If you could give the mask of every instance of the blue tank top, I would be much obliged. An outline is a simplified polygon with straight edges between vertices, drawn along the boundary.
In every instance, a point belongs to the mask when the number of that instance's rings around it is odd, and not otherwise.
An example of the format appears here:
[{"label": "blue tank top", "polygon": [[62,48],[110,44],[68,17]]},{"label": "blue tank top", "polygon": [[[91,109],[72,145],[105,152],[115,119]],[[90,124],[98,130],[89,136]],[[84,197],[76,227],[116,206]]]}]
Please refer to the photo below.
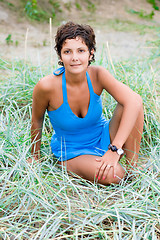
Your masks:
[{"label": "blue tank top", "polygon": [[53,135],[51,139],[51,147],[53,154],[57,157],[59,161],[64,161],[75,157],[81,155],[87,154],[101,156],[106,152],[110,143],[109,128],[109,121],[106,120],[102,113],[102,101],[101,96],[97,95],[93,90],[92,84],[89,75],[87,71],[86,73],[87,79],[90,96],[90,100],[87,114],[84,118],[80,118],[73,113],[68,103],[67,97],[67,93],[65,73],[65,68],[61,67],[54,72],[55,75],[63,74],[62,79],[63,103],[58,109],[52,111],[48,111],[48,115],[52,124],[54,131]]}]

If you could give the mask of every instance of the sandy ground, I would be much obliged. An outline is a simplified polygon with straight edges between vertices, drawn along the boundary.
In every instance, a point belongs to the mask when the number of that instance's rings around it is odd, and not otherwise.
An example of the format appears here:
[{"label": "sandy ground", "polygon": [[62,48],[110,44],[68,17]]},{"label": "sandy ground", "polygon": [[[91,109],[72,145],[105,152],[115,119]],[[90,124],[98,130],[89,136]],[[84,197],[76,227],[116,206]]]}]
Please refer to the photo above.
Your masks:
[{"label": "sandy ground", "polygon": [[[127,31],[117,31],[111,28],[111,26],[107,21],[119,19],[119,21],[126,22],[130,21],[136,24],[151,26],[160,26],[160,11],[155,11],[154,20],[150,21],[140,18],[136,15],[131,14],[126,10],[133,9],[139,12],[142,8],[146,13],[150,13],[153,10],[151,5],[144,0],[132,0],[134,1],[126,0],[121,1],[119,0],[112,1],[108,0],[96,0],[97,4],[96,11],[93,13],[87,12],[85,8],[79,11],[75,8],[74,0],[72,0],[74,6],[68,11],[64,9],[63,14],[59,23],[60,24],[65,21],[71,20],[82,23],[88,23],[94,28],[97,39],[97,49],[102,48],[103,45],[106,50],[108,42],[110,54],[114,60],[126,59],[132,57],[147,57],[150,51],[147,47],[146,43],[156,38],[156,32],[154,35],[152,31],[145,31],[144,35],[134,29]],[[0,57],[5,60],[24,59],[31,61],[33,64],[38,65],[46,63],[52,56],[53,62],[57,61],[53,46],[54,46],[54,38],[57,27],[52,24],[52,34],[50,31],[50,27],[49,23],[40,23],[30,21],[23,17],[20,17],[17,11],[11,11],[4,2],[0,2]],[[14,42],[9,45],[6,43],[6,39],[9,34],[11,34],[11,40]],[[11,0],[16,6],[17,1]],[[67,2],[67,0],[63,0],[62,2]]]}]

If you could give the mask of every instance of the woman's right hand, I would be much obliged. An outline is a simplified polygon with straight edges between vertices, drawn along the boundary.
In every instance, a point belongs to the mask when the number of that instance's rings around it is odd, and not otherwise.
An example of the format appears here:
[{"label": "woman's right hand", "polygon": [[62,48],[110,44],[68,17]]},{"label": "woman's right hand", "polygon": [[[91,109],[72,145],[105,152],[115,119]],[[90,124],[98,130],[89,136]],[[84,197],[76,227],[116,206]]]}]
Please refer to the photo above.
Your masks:
[{"label": "woman's right hand", "polygon": [[99,181],[101,179],[105,180],[109,172],[110,168],[113,168],[113,177],[115,178],[117,174],[117,166],[120,156],[116,153],[109,150],[101,157],[97,157],[96,160],[96,161],[100,163],[99,164],[96,171],[96,177]]},{"label": "woman's right hand", "polygon": [[35,157],[29,157],[26,161],[31,164],[34,163],[32,164],[37,163],[38,163],[38,158],[34,156]]}]

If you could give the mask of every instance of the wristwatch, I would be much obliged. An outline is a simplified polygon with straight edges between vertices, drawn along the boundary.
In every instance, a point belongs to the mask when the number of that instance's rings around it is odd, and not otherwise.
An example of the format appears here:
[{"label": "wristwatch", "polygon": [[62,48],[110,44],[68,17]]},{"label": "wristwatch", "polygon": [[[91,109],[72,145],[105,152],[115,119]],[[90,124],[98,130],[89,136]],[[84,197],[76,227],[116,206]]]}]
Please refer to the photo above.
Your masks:
[{"label": "wristwatch", "polygon": [[124,154],[124,150],[121,148],[118,149],[115,145],[109,144],[108,149],[114,152],[118,152],[116,153],[121,156],[122,155]]}]

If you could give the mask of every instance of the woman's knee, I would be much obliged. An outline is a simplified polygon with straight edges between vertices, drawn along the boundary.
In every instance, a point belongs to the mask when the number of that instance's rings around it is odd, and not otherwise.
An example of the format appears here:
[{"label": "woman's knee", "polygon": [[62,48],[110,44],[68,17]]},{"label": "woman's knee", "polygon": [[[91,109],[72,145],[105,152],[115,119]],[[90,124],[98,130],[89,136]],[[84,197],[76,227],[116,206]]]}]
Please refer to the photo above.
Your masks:
[{"label": "woman's knee", "polygon": [[86,155],[80,156],[62,163],[65,167],[66,165],[67,171],[72,172],[76,174],[85,179],[89,180],[93,182],[97,182],[96,181],[101,184],[108,185],[114,183],[112,184],[117,184],[123,179],[125,175],[125,171],[123,167],[118,163],[116,171],[116,175],[114,179],[114,175],[113,168],[110,169],[107,176],[105,180],[102,179],[97,181],[97,180],[95,177],[97,166],[97,161],[95,160],[96,158],[95,156]]},{"label": "woman's knee", "polygon": [[126,174],[126,172],[124,168],[119,164],[117,165],[116,174],[115,173],[112,167],[108,173],[108,175],[107,178],[101,183],[106,185],[111,184],[119,184],[125,176]]},{"label": "woman's knee", "polygon": [[118,183],[125,177],[126,173],[125,169],[120,165],[122,164],[118,164],[117,171],[114,178],[115,178],[116,182]]}]

